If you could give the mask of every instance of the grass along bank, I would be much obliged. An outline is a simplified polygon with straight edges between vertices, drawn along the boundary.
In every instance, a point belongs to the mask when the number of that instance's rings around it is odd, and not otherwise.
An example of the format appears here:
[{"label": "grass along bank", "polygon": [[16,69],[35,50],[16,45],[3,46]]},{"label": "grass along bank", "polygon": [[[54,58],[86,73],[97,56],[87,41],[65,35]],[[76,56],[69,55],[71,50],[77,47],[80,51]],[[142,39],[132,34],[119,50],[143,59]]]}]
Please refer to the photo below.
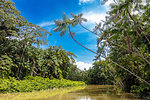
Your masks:
[{"label": "grass along bank", "polygon": [[75,87],[71,87],[67,88],[69,87],[63,88],[50,89],[46,90],[36,91],[30,92],[18,93],[14,93],[0,94],[0,100],[34,100],[45,99],[50,98],[58,94],[61,95],[65,94],[66,93],[80,89],[84,89],[86,87],[82,86],[79,86]]},{"label": "grass along bank", "polygon": [[0,93],[7,93],[22,92],[29,92],[43,90],[49,89],[60,88],[71,87],[82,86],[87,85],[83,82],[79,81],[72,81],[64,79],[54,79],[50,80],[49,78],[44,78],[36,76],[37,77],[28,76],[27,78],[26,76],[24,80],[19,80],[21,81],[14,79],[16,78],[10,77],[8,78],[10,79],[0,79]]}]

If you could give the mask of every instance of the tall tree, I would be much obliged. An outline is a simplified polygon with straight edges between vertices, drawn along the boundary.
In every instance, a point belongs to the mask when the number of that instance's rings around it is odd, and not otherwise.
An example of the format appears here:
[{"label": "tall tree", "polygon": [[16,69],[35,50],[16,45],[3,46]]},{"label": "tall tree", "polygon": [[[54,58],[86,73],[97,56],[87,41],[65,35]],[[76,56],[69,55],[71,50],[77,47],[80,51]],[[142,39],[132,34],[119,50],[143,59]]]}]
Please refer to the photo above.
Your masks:
[{"label": "tall tree", "polygon": [[77,16],[73,14],[71,14],[73,18],[72,20],[70,19],[69,18],[64,12],[62,18],[63,16],[63,20],[55,20],[55,26],[57,27],[52,30],[55,32],[60,32],[60,36],[64,36],[65,33],[69,32],[69,34],[74,41],[81,46],[86,49],[96,54],[97,53],[92,50],[84,46],[80,43],[74,38],[75,33],[73,32],[71,32],[71,25],[73,27],[82,22],[83,21],[88,21],[86,19],[82,18],[82,14],[77,15]]},{"label": "tall tree", "polygon": [[[124,85],[124,90],[127,91],[133,91],[138,93],[142,96],[149,93],[150,84],[150,80],[148,77],[150,73],[150,69],[149,71],[148,69],[150,65],[150,55],[149,57],[150,51],[150,41],[149,43],[150,38],[149,25],[150,20],[148,16],[149,16],[150,6],[150,1],[146,0],[144,3],[142,0],[114,0],[117,2],[111,5],[111,11],[110,9],[109,14],[106,18],[106,20],[103,26],[98,26],[97,30],[100,30],[99,36],[100,35],[102,36],[98,38],[98,51],[99,55],[103,55],[107,54],[106,58],[108,60],[115,71],[115,74],[114,72],[116,78],[121,78]],[[122,66],[124,67],[126,71],[130,71],[130,74],[125,72],[117,66]],[[142,81],[141,80],[146,83],[146,84],[139,82]],[[140,81],[139,81],[134,77],[137,77]]]},{"label": "tall tree", "polygon": [[[97,43],[98,48],[97,53],[90,50],[90,51],[98,55],[96,58],[98,60],[102,57],[108,61],[113,68],[114,69],[115,77],[122,79],[121,83],[123,83],[125,87],[124,89],[127,91],[134,91],[134,88],[138,93],[142,93],[142,91],[147,91],[143,93],[149,94],[150,82],[148,75],[149,76],[150,69],[149,71],[148,69],[150,65],[150,55],[149,57],[150,51],[150,39],[149,24],[150,20],[148,16],[149,16],[150,8],[150,1],[148,0],[144,2],[141,0],[114,0],[115,2],[116,3],[111,5],[111,10],[107,13],[110,15],[106,16],[106,22],[105,20],[103,25],[102,23],[96,25],[94,30],[92,31],[83,26],[81,23],[82,22],[81,17],[82,14],[77,16],[72,14],[73,18],[71,21],[64,13],[63,16],[63,21],[61,20],[56,20],[54,25],[58,26],[53,30],[56,32],[61,32],[61,35],[65,35],[64,34],[67,30],[71,36],[75,42],[76,42],[80,45],[88,50],[89,50],[89,49],[80,44],[79,42],[74,39],[73,34],[76,34],[72,32],[71,31],[71,26],[73,26],[79,24],[85,29],[90,32],[95,34],[98,36]],[[140,84],[140,87],[136,90],[135,88]],[[109,0],[104,0],[103,4],[104,3]]]},{"label": "tall tree", "polygon": [[0,40],[0,55],[5,55],[9,56],[18,67],[14,68],[14,70],[17,74],[18,79],[22,78],[23,77],[22,74],[25,65],[24,65],[27,60],[26,55],[28,46],[30,48],[33,43],[39,45],[46,43],[45,38],[47,33],[48,34],[52,35],[49,32],[31,23],[28,23],[26,19],[20,15],[20,13],[16,8],[14,3],[8,0],[1,0],[0,3]]}]

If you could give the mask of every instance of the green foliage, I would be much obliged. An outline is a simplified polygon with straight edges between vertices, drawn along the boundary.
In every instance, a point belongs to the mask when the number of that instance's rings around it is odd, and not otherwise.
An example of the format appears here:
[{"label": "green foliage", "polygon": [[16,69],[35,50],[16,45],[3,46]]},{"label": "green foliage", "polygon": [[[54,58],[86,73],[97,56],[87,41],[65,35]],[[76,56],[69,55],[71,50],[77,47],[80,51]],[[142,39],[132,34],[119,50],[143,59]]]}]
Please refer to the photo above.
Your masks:
[{"label": "green foliage", "polygon": [[137,93],[138,96],[143,98],[147,98],[145,97],[149,98],[148,95],[150,95],[150,90],[149,92],[150,88],[149,86],[144,84],[140,84],[139,86],[135,85],[134,84],[131,88],[131,92],[136,93]]},{"label": "green foliage", "polygon": [[[21,16],[19,11],[16,8],[14,3],[8,0],[4,0],[0,1],[0,51],[0,55],[2,55],[0,59],[0,73],[1,71],[0,77],[9,77],[7,76],[15,77],[20,80],[24,77],[29,75],[34,76],[39,76],[51,78],[57,78],[61,79],[62,78],[67,78],[70,65],[71,64],[75,61],[72,57],[76,57],[73,53],[63,50],[61,46],[57,47],[58,46],[49,46],[49,48],[45,50],[39,48],[41,44],[42,45],[47,43],[46,38],[47,34],[51,35],[50,33],[40,27],[28,22],[25,18]],[[37,47],[33,46],[33,44],[38,46]]]},{"label": "green foliage", "polygon": [[60,32],[60,36],[63,36],[68,32],[71,37],[77,44],[90,51],[96,54],[97,53],[92,50],[86,47],[80,43],[74,38],[75,32],[73,32],[72,33],[71,28],[77,25],[78,24],[80,24],[82,27],[81,22],[85,22],[88,20],[81,17],[84,15],[82,14],[75,15],[73,14],[70,15],[74,18],[70,19],[69,18],[64,12],[62,18],[64,20],[60,20],[58,19],[54,21],[55,23],[56,28],[53,29],[54,32]]},{"label": "green foliage", "polygon": [[12,59],[9,57],[5,55],[1,55],[0,58],[0,74],[1,78],[3,78],[5,77],[3,76],[8,77],[11,72],[11,68],[14,67],[16,67],[13,63]]},{"label": "green foliage", "polygon": [[105,68],[104,62],[106,61],[101,61],[103,62],[97,62],[93,63],[93,67],[89,68],[91,69],[85,70],[87,69],[83,70],[78,69],[76,65],[72,65],[70,68],[68,78],[70,80],[79,81],[83,81],[87,83],[88,84],[94,84],[105,85],[109,85],[113,84],[113,78],[109,73],[109,72],[105,71],[104,72]]},{"label": "green foliage", "polygon": [[[148,0],[145,1],[141,0],[113,0],[116,2],[115,3],[111,5],[111,9],[108,13],[108,16],[106,16],[106,21],[102,21],[104,22],[96,25],[94,30],[92,31],[84,27],[81,23],[83,21],[87,21],[81,18],[82,14],[77,15],[72,14],[73,19],[69,19],[67,15],[63,12],[63,20],[55,20],[56,29],[55,27],[54,31],[56,32],[60,32],[61,37],[62,36],[67,32],[69,31],[70,36],[72,37],[74,41],[78,43],[79,45],[96,54],[97,54],[96,61],[95,65],[102,58],[106,59],[105,60],[100,67],[100,65],[96,65],[91,69],[89,70],[89,74],[93,83],[95,80],[100,78],[102,80],[109,76],[110,78],[114,80],[112,82],[121,87],[124,91],[128,92],[132,92],[136,93],[140,95],[140,97],[149,97],[149,95],[150,89],[149,91],[150,83],[150,77],[149,79],[150,71],[149,67],[150,65],[150,30],[150,16],[149,18],[150,12],[150,1]],[[98,48],[97,53],[85,47],[75,40],[73,36],[76,33],[72,32],[71,33],[71,28],[75,26],[75,25],[79,24],[85,29],[90,32],[95,34],[98,36],[97,41],[97,46]],[[75,74],[77,78],[77,72],[74,72],[74,76]],[[104,3],[109,0],[104,0],[103,4]],[[134,88],[134,87],[138,87],[139,88]],[[95,79],[92,78],[94,77]]]},{"label": "green foliage", "polygon": [[[48,34],[51,35],[49,32],[40,27],[28,22],[27,21],[24,17],[20,15],[20,13],[16,8],[14,3],[8,0],[1,0],[0,3],[0,57],[0,92],[4,93],[9,92],[27,92],[35,90],[40,90],[52,88],[69,87],[85,85],[85,83],[83,82],[75,82],[63,79],[68,77],[68,73],[71,65],[75,62],[74,57],[76,57],[73,53],[63,50],[61,46],[57,47],[58,46],[50,46],[45,50],[41,49],[39,45],[47,44],[46,37]],[[63,17],[65,21],[69,20],[65,14],[64,13]],[[37,77],[27,77],[25,76],[30,76],[28,75],[35,76]],[[37,47],[33,46],[33,44],[37,46]],[[24,77],[26,77],[26,78],[23,80]],[[18,80],[15,79],[17,78]],[[52,79],[54,80],[49,80]],[[59,79],[61,80],[56,80]]]},{"label": "green foliage", "polygon": [[19,30],[17,27],[20,27],[26,24],[27,21],[26,20],[24,17],[20,16],[20,12],[19,12],[11,1],[7,0],[1,0],[0,3],[0,9],[1,7],[0,12],[0,24],[1,22],[0,29],[0,35],[1,33],[0,37],[0,41],[4,39],[5,37],[10,36],[18,36],[17,33]]},{"label": "green foliage", "polygon": [[63,50],[61,46],[57,47],[58,46],[50,46],[49,48],[44,51],[44,54],[43,59],[44,59],[42,67],[44,66],[48,66],[46,67],[48,72],[49,73],[51,74],[47,75],[46,76],[50,78],[52,77],[57,78],[63,78],[61,77],[67,78],[70,65],[73,63],[74,63],[74,61],[73,57],[76,57],[73,53]]},{"label": "green foliage", "polygon": [[56,88],[73,87],[76,86],[84,86],[85,84],[84,82],[74,81],[72,81],[64,79],[59,80],[57,79],[50,80],[49,78],[44,78],[36,76],[37,77],[27,76],[29,77],[25,77],[24,80],[20,80],[20,81],[17,80],[13,77],[9,77],[9,79],[0,79],[0,91],[1,93],[5,93],[10,92],[8,93],[15,92],[30,92],[36,90],[38,91],[39,90],[51,89]]},{"label": "green foliage", "polygon": [[87,85],[89,81],[89,75],[88,77],[89,71],[90,70],[83,69],[85,70],[80,70],[79,67],[78,69],[76,65],[71,65],[69,72],[68,78],[67,79],[75,81],[84,81]]},{"label": "green foliage", "polygon": [[100,63],[99,61],[94,63],[93,62],[93,67],[88,70],[88,84],[94,84],[105,85],[109,85],[113,84],[113,79],[111,75],[110,77],[110,73],[106,71],[103,70],[105,70],[105,66],[102,64],[106,61],[101,61]]},{"label": "green foliage", "polygon": [[80,82],[83,78],[81,75],[82,70],[81,72],[80,68],[79,70],[76,65],[71,65],[69,72],[68,78],[69,80],[78,81],[80,80]]},{"label": "green foliage", "polygon": [[[82,18],[82,16],[83,14],[76,15],[72,14],[70,15],[74,18],[73,19],[69,19],[69,18],[63,11],[62,20],[58,20],[58,19],[54,21],[55,23],[56,28],[53,29],[54,32],[60,32],[60,36],[64,36],[66,32],[67,33],[69,30],[70,32],[70,26],[74,27],[75,26],[83,21],[88,21],[86,19]],[[75,34],[71,33],[70,36],[72,34],[73,35]]]},{"label": "green foliage", "polygon": [[[110,73],[113,77],[114,79],[114,83],[115,83],[121,87],[124,91],[129,92],[133,92],[137,94],[141,97],[149,97],[150,89],[150,77],[149,79],[150,71],[149,67],[150,65],[150,32],[148,31],[150,26],[150,18],[148,17],[150,14],[150,3],[148,0],[145,2],[142,0],[116,0],[116,2],[115,3],[111,5],[111,10],[107,13],[109,14],[104,22],[103,26],[97,26],[95,30],[98,31],[100,30],[99,36],[101,36],[97,39],[98,47],[98,52],[97,50],[98,55],[96,59],[99,59],[100,56],[105,58],[106,61],[104,65],[105,65],[105,71]],[[145,82],[141,80],[142,79],[146,81]],[[124,68],[128,70],[125,71]],[[119,66],[123,66],[122,68]],[[130,73],[134,73],[134,75],[132,74]],[[139,79],[140,76],[141,79]]]}]

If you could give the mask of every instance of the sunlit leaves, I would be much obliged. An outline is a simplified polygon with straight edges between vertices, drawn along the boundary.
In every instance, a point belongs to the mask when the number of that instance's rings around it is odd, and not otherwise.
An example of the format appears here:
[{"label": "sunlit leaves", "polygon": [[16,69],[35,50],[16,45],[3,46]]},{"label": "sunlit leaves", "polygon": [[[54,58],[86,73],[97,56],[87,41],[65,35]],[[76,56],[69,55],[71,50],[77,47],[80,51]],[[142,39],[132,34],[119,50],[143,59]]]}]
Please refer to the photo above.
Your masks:
[{"label": "sunlit leaves", "polygon": [[66,32],[67,33],[69,30],[69,26],[75,27],[73,26],[75,26],[83,21],[88,21],[86,19],[82,18],[83,14],[76,15],[72,13],[71,16],[74,18],[70,19],[63,11],[62,20],[58,20],[58,19],[54,21],[55,23],[56,28],[53,29],[54,32],[60,32],[60,36],[64,36]]},{"label": "sunlit leaves", "polygon": [[13,63],[13,62],[11,58],[5,55],[1,55],[0,58],[0,70],[1,74],[0,72],[0,77],[5,78],[3,77],[8,77],[11,72],[11,68],[14,67],[18,67],[14,64]]},{"label": "sunlit leaves", "polygon": [[[149,42],[150,38],[149,31],[149,24],[150,20],[148,16],[149,16],[150,13],[147,11],[150,11],[149,4],[149,2],[145,2],[141,0],[114,0],[115,4],[111,5],[111,10],[107,13],[110,15],[106,16],[106,20],[103,25],[103,27],[102,27],[97,24],[95,30],[100,32],[99,35],[100,36],[97,40],[98,51],[96,52],[100,54],[100,55],[104,54],[103,55],[107,54],[106,59],[114,61],[121,65],[140,76],[140,77],[144,79],[148,82],[150,81],[147,77],[147,75],[150,75],[150,70],[146,69],[149,67],[150,63],[150,54],[150,46]],[[107,66],[113,67],[111,69],[106,70],[112,73],[117,82],[115,83],[119,83],[121,87],[122,85],[120,84],[126,85],[125,89],[124,86],[122,88],[126,91],[135,91],[141,95],[142,97],[144,94],[149,92],[144,92],[143,84],[147,87],[145,83],[141,83],[134,78],[129,74],[124,71],[116,65],[111,63],[112,62],[109,62],[104,66],[109,67]],[[140,84],[142,88],[141,89],[137,89],[133,88],[136,90],[128,89],[134,85],[138,85]],[[100,60],[99,59],[99,54],[96,59]],[[102,48],[107,48],[107,51],[106,49]],[[102,30],[97,30],[100,29]]]}]

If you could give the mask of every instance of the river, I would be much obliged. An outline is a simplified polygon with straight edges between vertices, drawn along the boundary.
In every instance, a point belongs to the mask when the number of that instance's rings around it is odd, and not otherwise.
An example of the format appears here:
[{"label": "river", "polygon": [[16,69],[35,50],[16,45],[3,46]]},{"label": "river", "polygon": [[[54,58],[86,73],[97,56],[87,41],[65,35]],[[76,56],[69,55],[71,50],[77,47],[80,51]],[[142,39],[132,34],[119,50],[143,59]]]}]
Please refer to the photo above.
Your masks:
[{"label": "river", "polygon": [[[134,98],[136,97],[132,94],[127,93],[117,94],[114,92],[114,88],[112,86],[102,85],[89,85],[85,88],[80,90],[73,91],[68,93],[63,94],[59,94],[50,98],[44,99],[45,100],[142,100],[140,99]],[[41,100],[43,100],[42,98]]]}]

